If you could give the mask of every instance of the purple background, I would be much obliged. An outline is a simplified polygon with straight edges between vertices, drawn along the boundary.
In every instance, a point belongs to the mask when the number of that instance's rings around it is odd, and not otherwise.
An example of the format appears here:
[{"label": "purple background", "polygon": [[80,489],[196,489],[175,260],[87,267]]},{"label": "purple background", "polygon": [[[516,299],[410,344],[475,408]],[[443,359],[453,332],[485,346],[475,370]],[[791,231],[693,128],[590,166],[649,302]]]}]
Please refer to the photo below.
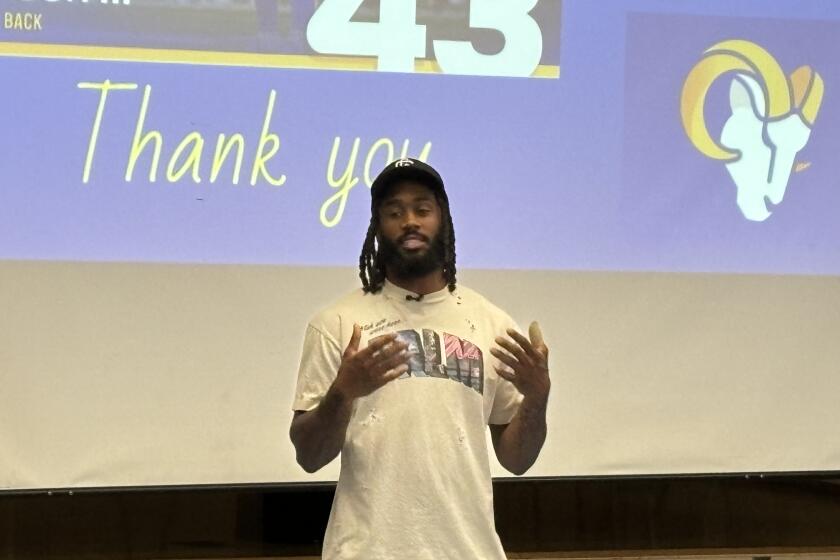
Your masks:
[{"label": "purple background", "polygon": [[[560,80],[511,79],[73,61],[0,58],[0,103],[7,108],[0,130],[0,259],[22,259],[355,265],[369,217],[369,193],[362,182],[351,191],[342,223],[328,230],[318,220],[320,206],[332,193],[324,177],[333,138],[341,135],[344,159],[354,136],[363,138],[358,174],[368,147],[379,138],[410,139],[412,156],[426,140],[434,142],[429,161],[442,171],[452,200],[460,266],[500,268],[640,270],[840,274],[837,161],[840,150],[835,89],[840,82],[832,32],[840,18],[840,5],[833,2],[704,1],[700,2],[567,0],[563,5]],[[734,37],[756,41],[772,52],[788,72],[800,64],[811,64],[826,80],[826,94],[814,133],[800,159],[814,162],[809,170],[793,175],[785,199],[767,223],[753,224],[740,217],[724,167],[698,154],[682,133],[677,106],[683,79],[703,51],[717,40]],[[131,184],[122,180],[142,91],[112,93],[106,110],[91,183],[82,184],[81,175],[98,94],[77,89],[76,82],[108,79],[154,86],[146,127],[161,130],[165,138],[160,178],[168,156],[186,132],[200,130],[206,141],[201,184],[143,181],[149,158],[142,158]],[[278,91],[271,129],[280,135],[283,146],[268,168],[289,178],[283,187],[249,186],[249,166],[271,88]],[[217,132],[243,131],[247,144],[241,184],[207,183],[210,156]]]},{"label": "purple background", "polygon": [[[630,252],[635,247],[656,247],[656,253],[649,255],[648,266],[659,269],[835,273],[840,270],[840,239],[837,226],[840,203],[837,157],[840,152],[838,92],[840,69],[837,63],[839,22],[792,21],[753,19],[748,26],[732,18],[634,14],[629,17],[626,52],[625,83],[624,171],[621,198],[622,235]],[[679,97],[685,76],[704,51],[714,43],[729,39],[748,39],[768,49],[788,75],[800,65],[809,65],[820,73],[826,85],[825,95],[808,143],[795,160],[812,164],[804,171],[791,174],[784,200],[765,222],[750,222],[743,217],[735,202],[736,188],[723,163],[702,156],[686,138],[679,116]],[[724,121],[731,113],[728,100],[729,79],[723,77],[714,84],[706,103],[707,124],[712,135],[718,137]],[[680,67],[682,72],[668,71]]]}]

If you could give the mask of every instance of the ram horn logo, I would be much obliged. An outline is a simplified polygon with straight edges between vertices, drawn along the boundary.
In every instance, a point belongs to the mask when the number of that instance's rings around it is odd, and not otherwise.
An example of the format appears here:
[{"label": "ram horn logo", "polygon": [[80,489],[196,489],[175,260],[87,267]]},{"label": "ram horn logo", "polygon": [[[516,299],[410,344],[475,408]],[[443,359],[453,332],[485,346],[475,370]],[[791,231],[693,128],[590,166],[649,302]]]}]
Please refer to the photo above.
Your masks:
[{"label": "ram horn logo", "polygon": [[[824,96],[824,85],[821,76],[809,66],[801,66],[787,76],[772,55],[758,45],[745,40],[729,40],[714,45],[705,52],[703,57],[692,69],[685,80],[681,97],[681,114],[683,127],[692,144],[703,154],[713,159],[723,161],[737,188],[737,204],[747,220],[764,221],[771,215],[768,203],[774,206],[781,203],[798,153],[807,143]],[[731,113],[724,126],[719,141],[715,140],[707,129],[704,112],[706,96],[713,83],[724,75],[731,75],[729,97]]]}]

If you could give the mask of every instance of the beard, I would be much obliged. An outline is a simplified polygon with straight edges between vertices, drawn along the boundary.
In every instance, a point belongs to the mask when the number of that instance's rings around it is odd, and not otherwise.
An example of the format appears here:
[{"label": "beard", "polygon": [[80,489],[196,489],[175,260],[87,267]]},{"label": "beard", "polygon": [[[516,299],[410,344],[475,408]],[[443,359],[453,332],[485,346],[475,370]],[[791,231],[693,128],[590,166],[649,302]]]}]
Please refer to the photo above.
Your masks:
[{"label": "beard", "polygon": [[440,235],[436,235],[432,238],[427,240],[427,249],[418,251],[406,251],[401,247],[402,237],[395,242],[385,238],[378,239],[379,249],[379,257],[388,269],[398,278],[407,279],[420,278],[443,268],[444,254],[444,246]]}]

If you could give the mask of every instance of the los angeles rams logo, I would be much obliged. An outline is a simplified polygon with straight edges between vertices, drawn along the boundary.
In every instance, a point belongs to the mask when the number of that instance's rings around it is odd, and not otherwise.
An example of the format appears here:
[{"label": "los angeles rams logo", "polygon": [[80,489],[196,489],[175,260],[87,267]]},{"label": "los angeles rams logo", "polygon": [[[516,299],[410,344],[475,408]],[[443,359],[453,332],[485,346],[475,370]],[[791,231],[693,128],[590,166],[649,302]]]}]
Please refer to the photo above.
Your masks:
[{"label": "los angeles rams logo", "polygon": [[[824,84],[820,75],[808,66],[801,66],[787,76],[773,56],[759,45],[745,40],[730,40],[718,43],[706,50],[701,60],[690,71],[683,86],[681,98],[681,117],[685,132],[696,149],[706,156],[724,163],[737,188],[737,204],[744,216],[751,221],[765,221],[773,213],[768,204],[775,206],[782,202],[798,152],[807,144],[824,96]],[[726,121],[719,139],[713,138],[707,128],[704,113],[706,96],[713,83],[723,76],[731,77],[729,96],[731,115]]]}]

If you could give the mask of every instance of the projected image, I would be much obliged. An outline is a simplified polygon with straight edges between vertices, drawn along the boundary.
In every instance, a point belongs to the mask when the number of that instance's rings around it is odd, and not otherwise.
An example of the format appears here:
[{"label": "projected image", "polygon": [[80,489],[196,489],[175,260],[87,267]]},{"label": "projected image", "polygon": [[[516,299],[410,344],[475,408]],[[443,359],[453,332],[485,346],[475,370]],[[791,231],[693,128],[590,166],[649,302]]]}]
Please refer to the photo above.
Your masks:
[{"label": "projected image", "polygon": [[[654,259],[660,269],[813,272],[836,268],[840,262],[836,249],[820,241],[833,222],[831,206],[836,198],[837,154],[840,150],[840,136],[827,115],[836,112],[831,99],[840,81],[840,72],[834,60],[835,38],[840,28],[838,23],[655,14],[631,14],[628,18],[625,79],[623,184],[621,199],[622,228],[631,247],[659,242],[660,252]],[[667,36],[681,39],[671,47],[652,52],[650,37],[657,30],[667,30]],[[803,253],[791,241],[807,245],[814,265],[806,268],[793,265]]]},{"label": "projected image", "polygon": [[[275,68],[221,67],[210,64],[169,64],[54,58],[50,49],[36,56],[2,56],[4,75],[16,76],[16,87],[3,90],[2,103],[11,108],[0,141],[8,179],[0,193],[0,254],[3,258],[96,261],[343,265],[356,249],[348,233],[366,227],[371,179],[389,161],[406,155],[428,161],[445,172],[459,216],[459,239],[469,247],[463,264],[474,268],[822,274],[840,274],[840,253],[831,241],[839,235],[832,209],[840,203],[835,156],[840,150],[834,95],[840,76],[833,54],[837,22],[632,12],[604,20],[592,4],[568,4],[606,27],[562,49],[573,71],[554,80]],[[297,18],[299,4],[207,4],[207,13],[241,10],[274,22],[273,8]],[[502,239],[497,250],[488,250],[486,217],[499,214],[520,239]],[[416,4],[415,23],[435,11],[464,19],[467,4]],[[624,50],[623,64],[602,65],[597,45],[609,40]],[[371,24],[376,4],[360,3],[352,24]],[[428,23],[424,41],[464,41]],[[539,2],[529,16],[543,21],[544,10],[559,4]],[[76,4],[71,8],[120,10],[138,7]],[[490,50],[497,33],[473,29]],[[0,49],[23,48],[21,43],[0,42]],[[660,43],[670,37],[676,44],[664,50]],[[183,8],[203,12],[202,3]]]},{"label": "projected image", "polygon": [[[489,3],[464,0],[357,0],[348,2],[344,0],[119,0],[111,2],[52,2],[39,5],[20,5],[37,24],[26,25],[28,33],[14,39],[24,43],[136,48],[183,51],[166,53],[104,52],[98,56],[135,59],[142,57],[167,61],[212,60],[187,51],[216,52],[215,61],[221,65],[233,62],[223,53],[292,55],[282,59],[239,59],[235,61],[245,65],[415,72],[415,60],[435,61],[423,70],[459,74],[528,76],[536,72],[553,77],[557,75],[561,0],[535,0],[523,3]],[[321,61],[306,59],[301,55],[325,55]],[[73,56],[73,52],[53,50],[59,56]],[[10,16],[13,23],[18,12],[10,12]],[[335,57],[352,57],[352,61]]]},{"label": "projected image", "polygon": [[30,3],[25,7],[31,10],[37,6],[41,24],[36,33],[15,38],[21,41],[45,43],[54,42],[77,45],[93,45],[117,47],[169,48],[184,48],[204,50],[259,50],[262,40],[271,35],[276,41],[275,48],[282,48],[284,52],[306,52],[306,47],[302,32],[315,9],[315,0],[108,0],[110,1]]},{"label": "projected image", "polygon": [[[732,40],[717,44],[706,50],[702,59],[689,73],[682,91],[681,116],[687,136],[698,151],[711,159],[724,162],[737,188],[736,203],[747,220],[764,221],[772,214],[767,205],[775,206],[781,203],[792,172],[802,170],[805,164],[795,164],[796,156],[807,144],[823,98],[824,86],[821,76],[809,66],[801,66],[787,76],[772,55],[755,43],[741,40]],[[716,79],[728,77],[731,114],[727,119],[718,140],[712,137],[706,127],[704,108],[706,95]]]}]

